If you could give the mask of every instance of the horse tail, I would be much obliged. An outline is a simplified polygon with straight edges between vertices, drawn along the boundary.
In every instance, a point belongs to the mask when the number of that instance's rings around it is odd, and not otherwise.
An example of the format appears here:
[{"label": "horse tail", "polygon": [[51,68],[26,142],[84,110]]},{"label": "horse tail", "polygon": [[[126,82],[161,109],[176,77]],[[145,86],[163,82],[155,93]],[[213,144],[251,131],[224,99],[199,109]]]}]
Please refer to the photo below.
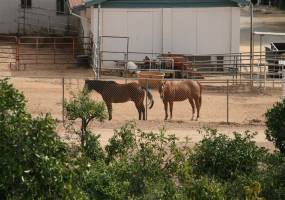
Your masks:
[{"label": "horse tail", "polygon": [[199,101],[200,107],[201,109],[202,101],[202,86],[200,82],[197,82],[200,87],[200,92]]},{"label": "horse tail", "polygon": [[148,105],[149,105],[149,109],[151,109],[152,108],[154,104],[154,100],[153,96],[149,90],[147,88],[143,87],[141,88],[146,91],[147,95],[147,96],[150,101]]}]

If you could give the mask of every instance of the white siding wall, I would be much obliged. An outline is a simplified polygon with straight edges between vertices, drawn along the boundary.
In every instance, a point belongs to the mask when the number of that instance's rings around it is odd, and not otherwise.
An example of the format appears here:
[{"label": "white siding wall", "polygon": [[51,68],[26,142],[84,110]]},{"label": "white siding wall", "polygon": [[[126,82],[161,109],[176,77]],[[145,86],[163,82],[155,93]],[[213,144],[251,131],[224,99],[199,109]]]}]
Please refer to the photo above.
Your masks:
[{"label": "white siding wall", "polygon": [[[129,52],[166,53],[168,52],[175,53],[199,55],[204,54],[218,54],[234,52],[239,52],[240,34],[240,25],[239,27],[240,12],[240,8],[223,7],[218,8],[197,8],[153,9],[102,9],[101,16],[101,30],[100,35],[125,36],[130,37]],[[104,39],[101,48],[106,51],[126,51],[126,40],[122,39]],[[123,55],[105,54],[104,59],[122,59]],[[142,59],[143,56],[135,56],[131,54],[129,59]],[[97,23],[97,13],[92,20],[95,21],[95,28]],[[95,14],[98,10],[93,8]],[[97,36],[96,28],[95,33]]]},{"label": "white siding wall", "polygon": [[225,53],[229,53],[231,49],[230,50],[231,44],[231,31],[232,27],[231,22],[231,8],[210,8],[206,9],[197,9],[197,43],[198,41],[197,48],[197,54],[206,54]]},{"label": "white siding wall", "polygon": [[199,49],[198,44],[199,43],[198,39],[199,32],[202,31],[198,29],[198,25],[199,23],[197,20],[199,14],[197,9],[190,9],[184,8],[186,9],[172,9],[171,16],[171,21],[166,20],[169,24],[171,31],[171,40],[164,41],[167,43],[170,43],[171,48],[169,49],[164,49],[164,53],[170,52],[182,54],[197,54]]},{"label": "white siding wall", "polygon": [[18,1],[16,0],[1,0],[0,13],[0,33],[16,33],[17,31],[17,17]]},{"label": "white siding wall", "polygon": [[240,9],[238,8],[232,8],[232,18],[231,27],[232,25],[231,34],[231,52],[234,53],[240,52]]},{"label": "white siding wall", "polygon": [[[50,26],[52,28],[58,29],[58,32],[64,31],[66,26],[69,22],[74,25],[77,25],[77,20],[72,17],[68,18],[68,16],[64,15],[56,15],[56,0],[32,0],[32,5],[33,9],[26,9],[26,30],[32,32],[37,30],[40,25],[43,28]],[[20,15],[19,8],[20,10],[20,0],[1,0],[0,13],[0,33],[16,33],[18,30],[18,18]]]}]

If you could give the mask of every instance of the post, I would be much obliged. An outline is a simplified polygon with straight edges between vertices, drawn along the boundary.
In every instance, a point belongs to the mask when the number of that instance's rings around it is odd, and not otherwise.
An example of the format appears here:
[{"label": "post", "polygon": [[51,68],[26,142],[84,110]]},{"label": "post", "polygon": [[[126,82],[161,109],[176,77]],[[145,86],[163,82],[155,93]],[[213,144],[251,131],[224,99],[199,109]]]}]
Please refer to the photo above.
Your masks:
[{"label": "post", "polygon": [[127,55],[128,54],[124,53],[124,71],[123,76],[126,78],[128,74],[127,72],[128,72],[127,66],[128,68],[127,64],[128,65],[127,61],[128,63],[127,59]]},{"label": "post", "polygon": [[127,63],[129,59],[129,36],[127,39],[127,47],[126,51],[127,49],[126,54],[127,54],[126,57]]},{"label": "post", "polygon": [[264,92],[266,92],[266,86],[267,78],[266,67],[267,66],[263,65],[264,69]]},{"label": "post", "polygon": [[16,69],[19,69],[20,67],[20,37],[17,38],[16,51],[16,64],[15,62],[16,66]]},{"label": "post", "polygon": [[64,110],[64,106],[65,92],[65,80],[63,76],[62,81],[62,121],[64,124],[65,120],[65,116],[64,118],[65,113]]},{"label": "post", "polygon": [[24,10],[24,15],[23,19],[24,17],[23,26],[23,33],[25,36],[26,32],[26,13],[27,1],[25,1]]},{"label": "post", "polygon": [[100,54],[100,47],[101,49],[100,44],[100,16],[101,4],[98,4],[97,11],[98,12],[97,19],[97,52],[96,50],[97,57],[96,55],[97,59],[97,70],[96,68],[97,75],[97,79],[101,78],[100,77],[100,66],[101,62],[100,59],[101,61]]},{"label": "post", "polygon": [[50,23],[51,24],[50,20],[50,16],[48,16],[48,34],[50,34],[50,25],[51,27]]},{"label": "post", "polygon": [[253,85],[253,47],[254,49],[253,44],[253,5],[254,4],[250,3],[250,82],[252,87]]},{"label": "post", "polygon": [[127,65],[129,61],[129,36],[127,39],[127,46],[126,53],[124,53],[124,61],[125,63],[124,76],[127,76],[128,72]]},{"label": "post", "polygon": [[[70,19],[70,15],[67,15],[67,33],[70,34],[70,27],[71,26]],[[65,2],[65,7],[64,5],[65,8],[68,7],[68,4],[69,3]],[[64,10],[64,16],[66,14]]]},{"label": "post", "polygon": [[56,41],[54,40],[56,40],[54,37],[53,42],[53,46],[54,60],[54,64],[56,64]]},{"label": "post", "polygon": [[239,61],[240,71],[239,75],[240,73],[240,78],[239,76],[240,80],[240,84],[241,84],[242,70],[243,66],[242,65],[242,53],[239,53]]},{"label": "post", "polygon": [[72,37],[72,53],[74,59],[75,57],[75,44],[74,37]]},{"label": "post", "polygon": [[260,42],[259,40],[260,44],[260,63],[261,65],[262,55],[262,43],[263,43],[262,39],[263,35],[260,35]]},{"label": "post", "polygon": [[261,72],[262,58],[262,35],[260,35],[260,51],[259,49],[260,53],[260,57],[259,60],[260,58],[259,63],[259,79],[260,85],[259,83],[260,87],[259,85],[260,88],[262,83],[261,82],[261,76],[262,70]]},{"label": "post", "polygon": [[38,36],[36,39],[36,50],[37,48],[36,55],[36,64],[38,64],[38,60],[39,50],[39,43],[38,45],[39,41]]},{"label": "post", "polygon": [[[146,120],[148,120],[148,96],[146,93],[146,103],[145,110]],[[146,90],[148,90],[148,84],[149,86],[148,82],[148,79],[146,79]]]},{"label": "post", "polygon": [[283,82],[282,86],[283,90],[282,96],[284,100],[285,96],[285,69],[283,66],[282,75],[282,81],[283,79],[282,84]]},{"label": "post", "polygon": [[227,80],[227,101],[226,99],[227,103],[226,101],[227,107],[226,105],[227,111],[227,125],[229,122],[229,80]]}]

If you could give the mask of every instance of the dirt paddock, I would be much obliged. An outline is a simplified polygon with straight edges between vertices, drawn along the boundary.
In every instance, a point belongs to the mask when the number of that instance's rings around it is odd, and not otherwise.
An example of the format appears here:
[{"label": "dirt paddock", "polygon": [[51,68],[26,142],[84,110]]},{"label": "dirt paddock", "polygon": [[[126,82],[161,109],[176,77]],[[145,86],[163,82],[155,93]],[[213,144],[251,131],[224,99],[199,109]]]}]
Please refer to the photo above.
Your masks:
[{"label": "dirt paddock", "polygon": [[[51,79],[17,78],[13,78],[9,81],[14,84],[16,88],[23,92],[27,99],[28,110],[35,115],[42,113],[50,112],[55,117],[62,120],[62,110],[63,88],[62,79]],[[264,114],[268,108],[269,108],[281,98],[281,91],[269,92],[265,94],[261,93],[240,92],[236,93],[230,90],[229,99],[229,122],[244,124],[255,122],[262,123],[264,120]],[[227,118],[227,96],[225,91],[204,90],[202,97],[202,104],[200,122],[226,122]],[[113,104],[113,121],[121,121],[137,119],[138,117],[137,111],[133,102]],[[188,101],[174,102],[173,120],[180,121],[190,121],[192,114],[191,106]],[[148,116],[148,120],[153,121],[159,121],[164,119],[164,109],[162,101],[157,90],[151,90],[155,101],[154,106],[151,110],[147,109]],[[84,87],[84,79],[67,79],[64,80],[64,98],[69,99],[72,93],[77,93]],[[97,92],[93,91],[90,96],[95,100],[102,101],[101,97]],[[121,83],[126,81],[117,81]]]},{"label": "dirt paddock", "polygon": [[[200,140],[202,136],[198,134],[197,130],[204,127],[209,127],[218,129],[222,132],[230,135],[234,131],[243,132],[247,130],[258,132],[256,140],[259,145],[272,148],[272,144],[266,141],[264,133],[265,128],[264,123],[264,112],[280,99],[281,95],[281,89],[274,90],[269,88],[266,93],[246,92],[240,92],[230,91],[229,98],[229,124],[226,123],[227,117],[227,99],[226,92],[222,90],[216,90],[208,89],[204,90],[201,111],[201,117],[198,122],[194,121],[190,121],[191,117],[191,108],[188,101],[174,103],[173,120],[169,121],[164,121],[164,107],[157,90],[151,90],[154,97],[154,107],[148,111],[148,121],[138,121],[138,116],[134,103],[130,102],[119,104],[113,104],[113,120],[102,123],[94,123],[93,127],[95,132],[101,134],[102,143],[105,144],[113,133],[113,129],[118,128],[130,120],[135,120],[139,128],[146,130],[157,131],[163,127],[167,129],[169,134],[176,134],[179,138],[190,137],[194,143]],[[63,89],[62,79],[40,78],[29,78],[18,77],[9,79],[17,89],[23,92],[27,100],[27,110],[36,116],[42,113],[50,112],[56,119],[62,120],[62,111]],[[66,78],[64,81],[64,99],[70,99],[72,91],[75,94],[83,88],[84,79],[70,79]],[[95,92],[91,92],[92,99],[98,100],[102,100],[101,96]],[[59,132],[65,137],[67,137],[63,128],[59,124]]]}]

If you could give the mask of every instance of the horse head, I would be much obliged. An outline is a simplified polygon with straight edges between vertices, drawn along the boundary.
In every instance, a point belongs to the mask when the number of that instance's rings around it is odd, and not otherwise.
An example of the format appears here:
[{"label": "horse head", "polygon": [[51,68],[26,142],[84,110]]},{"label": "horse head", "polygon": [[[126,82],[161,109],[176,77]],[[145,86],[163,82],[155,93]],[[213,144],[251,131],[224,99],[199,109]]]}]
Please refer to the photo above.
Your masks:
[{"label": "horse head", "polygon": [[159,85],[159,91],[161,99],[164,99],[164,94],[165,96],[164,92],[165,94],[166,81],[161,81]]},{"label": "horse head", "polygon": [[111,85],[116,84],[116,82],[112,81],[95,80],[85,80],[85,82],[84,89],[88,92],[92,91],[90,90],[95,90],[96,92],[101,93],[104,89],[105,88],[110,86]]},{"label": "horse head", "polygon": [[87,92],[90,92],[92,90],[91,85],[91,80],[85,80],[85,82],[83,90]]}]

